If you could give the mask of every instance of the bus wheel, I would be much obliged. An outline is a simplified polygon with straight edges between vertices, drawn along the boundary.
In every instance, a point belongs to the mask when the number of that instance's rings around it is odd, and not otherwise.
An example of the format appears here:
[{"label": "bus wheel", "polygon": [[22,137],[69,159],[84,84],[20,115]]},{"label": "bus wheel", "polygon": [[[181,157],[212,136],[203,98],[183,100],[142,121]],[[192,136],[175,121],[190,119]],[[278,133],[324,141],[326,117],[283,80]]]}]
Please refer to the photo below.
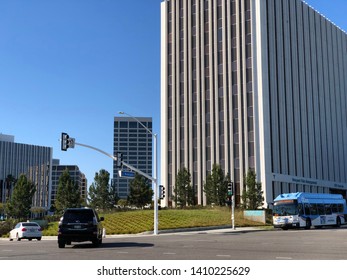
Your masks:
[{"label": "bus wheel", "polygon": [[337,217],[336,221],[336,225],[334,226],[339,227],[341,226],[341,222],[340,217]]},{"label": "bus wheel", "polygon": [[305,229],[310,229],[311,227],[311,221],[308,217],[306,220],[306,224]]}]

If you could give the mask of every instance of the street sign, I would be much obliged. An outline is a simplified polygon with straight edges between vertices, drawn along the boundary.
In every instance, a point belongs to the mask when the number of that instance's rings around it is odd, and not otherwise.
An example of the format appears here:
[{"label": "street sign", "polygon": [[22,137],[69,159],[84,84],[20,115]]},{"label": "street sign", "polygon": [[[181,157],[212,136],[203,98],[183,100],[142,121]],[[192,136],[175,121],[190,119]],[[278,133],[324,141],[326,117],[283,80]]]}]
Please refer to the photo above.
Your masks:
[{"label": "street sign", "polygon": [[134,178],[135,176],[135,172],[129,171],[120,170],[118,171],[119,177],[123,177]]}]

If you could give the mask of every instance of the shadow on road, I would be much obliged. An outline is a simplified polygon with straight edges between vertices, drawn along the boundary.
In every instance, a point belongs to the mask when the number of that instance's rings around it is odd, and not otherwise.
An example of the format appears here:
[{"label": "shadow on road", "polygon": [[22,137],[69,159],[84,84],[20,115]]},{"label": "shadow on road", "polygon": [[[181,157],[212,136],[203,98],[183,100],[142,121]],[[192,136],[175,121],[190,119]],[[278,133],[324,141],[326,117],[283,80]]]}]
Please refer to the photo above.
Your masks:
[{"label": "shadow on road", "polygon": [[96,248],[94,249],[103,248],[132,248],[137,247],[139,248],[152,247],[155,245],[151,243],[147,243],[127,242],[110,242],[108,243],[104,243],[97,247],[94,247],[93,244],[89,243],[72,244],[72,247],[70,248],[80,248],[78,249],[85,248]]}]

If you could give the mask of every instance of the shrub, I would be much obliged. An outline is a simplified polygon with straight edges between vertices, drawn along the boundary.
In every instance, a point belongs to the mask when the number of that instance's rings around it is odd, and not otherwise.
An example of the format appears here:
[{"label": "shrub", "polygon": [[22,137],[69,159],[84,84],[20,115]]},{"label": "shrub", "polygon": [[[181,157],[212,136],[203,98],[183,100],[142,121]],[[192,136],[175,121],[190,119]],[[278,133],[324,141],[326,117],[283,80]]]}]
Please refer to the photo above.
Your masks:
[{"label": "shrub", "polygon": [[16,223],[14,220],[10,219],[5,221],[0,222],[0,236],[2,236],[6,235],[12,230]]}]

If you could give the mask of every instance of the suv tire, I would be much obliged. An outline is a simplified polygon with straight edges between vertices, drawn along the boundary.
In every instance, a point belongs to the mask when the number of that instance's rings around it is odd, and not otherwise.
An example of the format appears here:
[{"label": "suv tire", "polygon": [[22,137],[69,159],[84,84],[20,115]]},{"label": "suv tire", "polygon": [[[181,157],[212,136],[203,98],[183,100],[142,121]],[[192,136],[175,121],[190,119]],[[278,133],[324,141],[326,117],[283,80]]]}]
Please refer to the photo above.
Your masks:
[{"label": "suv tire", "polygon": [[58,247],[61,248],[65,248],[65,242],[61,241],[58,242]]}]

